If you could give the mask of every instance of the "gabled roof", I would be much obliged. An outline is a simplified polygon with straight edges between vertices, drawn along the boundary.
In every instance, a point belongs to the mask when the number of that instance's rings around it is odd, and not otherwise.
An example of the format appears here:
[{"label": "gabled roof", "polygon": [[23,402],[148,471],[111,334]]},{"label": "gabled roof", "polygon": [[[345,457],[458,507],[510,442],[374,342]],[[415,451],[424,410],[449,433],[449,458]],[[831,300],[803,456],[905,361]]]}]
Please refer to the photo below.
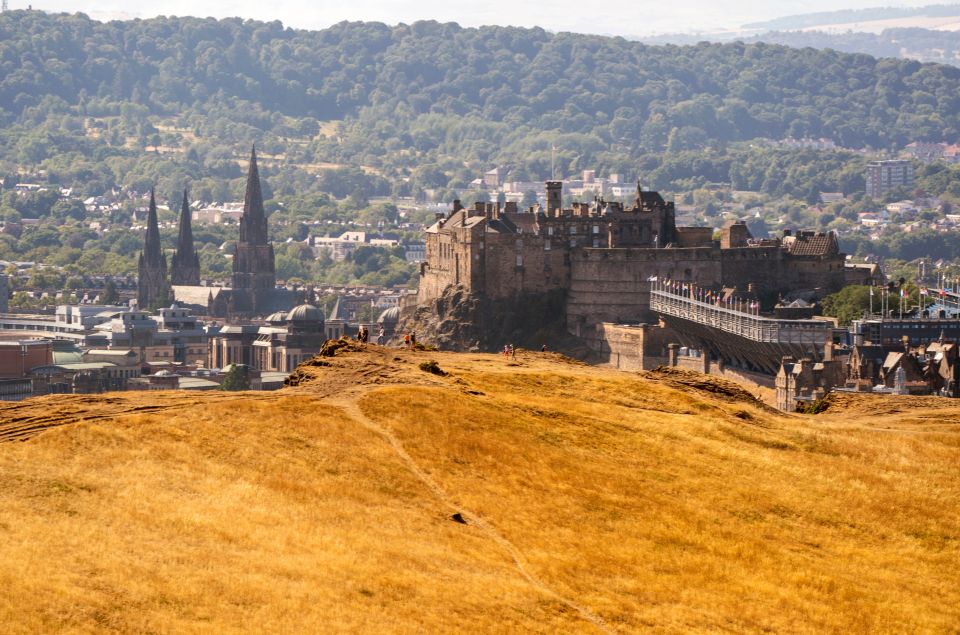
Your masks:
[{"label": "gabled roof", "polygon": [[806,233],[802,233],[796,236],[789,236],[784,238],[784,244],[791,254],[797,256],[822,256],[833,255],[839,252],[839,247],[835,237],[832,232],[829,233],[819,233],[812,235]]}]

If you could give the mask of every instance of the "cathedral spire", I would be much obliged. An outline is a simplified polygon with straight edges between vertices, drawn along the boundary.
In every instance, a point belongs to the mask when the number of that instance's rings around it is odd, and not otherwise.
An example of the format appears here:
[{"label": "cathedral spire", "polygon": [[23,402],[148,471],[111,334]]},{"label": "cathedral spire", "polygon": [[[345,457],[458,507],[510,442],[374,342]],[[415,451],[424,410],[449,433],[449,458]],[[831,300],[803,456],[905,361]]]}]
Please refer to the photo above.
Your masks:
[{"label": "cathedral spire", "polygon": [[251,313],[257,313],[261,307],[266,306],[268,297],[276,287],[275,258],[273,247],[268,238],[267,221],[263,204],[261,186],[254,147],[251,154],[244,204],[244,210],[240,222],[239,239],[233,259],[233,292],[229,299],[234,302],[235,311]]},{"label": "cathedral spire", "polygon": [[166,259],[161,246],[154,190],[151,188],[146,231],[143,250],[140,255],[138,266],[138,304],[141,309],[151,309],[166,305],[169,301],[170,297],[167,279],[167,266]]},{"label": "cathedral spire", "polygon": [[150,195],[150,199],[148,211],[147,224],[143,253],[143,257],[147,262],[152,264],[158,262],[162,255],[158,223],[157,209],[156,207],[154,189],[151,188]]},{"label": "cathedral spire", "polygon": [[256,157],[255,146],[252,146],[245,194],[243,215],[240,221],[240,242],[261,245],[268,244],[267,222],[263,204],[261,186]]},{"label": "cathedral spire", "polygon": [[198,286],[200,282],[200,275],[199,258],[194,246],[191,223],[191,213],[188,198],[188,190],[184,189],[180,215],[178,240],[176,250],[172,258],[171,271],[171,285],[185,285]]}]

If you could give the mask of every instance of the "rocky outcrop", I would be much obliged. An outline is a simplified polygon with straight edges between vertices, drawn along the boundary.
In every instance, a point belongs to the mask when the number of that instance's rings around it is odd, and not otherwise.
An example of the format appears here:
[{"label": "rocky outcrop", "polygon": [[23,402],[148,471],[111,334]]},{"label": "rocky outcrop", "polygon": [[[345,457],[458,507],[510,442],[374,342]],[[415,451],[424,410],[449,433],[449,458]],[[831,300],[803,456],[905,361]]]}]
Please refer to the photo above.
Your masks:
[{"label": "rocky outcrop", "polygon": [[546,343],[551,349],[559,348],[558,340],[570,338],[565,329],[564,305],[565,293],[560,291],[541,294],[529,294],[503,299],[492,299],[469,293],[463,286],[449,286],[443,294],[428,305],[420,306],[401,323],[399,333],[415,331],[419,341],[431,342],[445,350],[468,351],[497,351],[507,344],[538,349]]}]

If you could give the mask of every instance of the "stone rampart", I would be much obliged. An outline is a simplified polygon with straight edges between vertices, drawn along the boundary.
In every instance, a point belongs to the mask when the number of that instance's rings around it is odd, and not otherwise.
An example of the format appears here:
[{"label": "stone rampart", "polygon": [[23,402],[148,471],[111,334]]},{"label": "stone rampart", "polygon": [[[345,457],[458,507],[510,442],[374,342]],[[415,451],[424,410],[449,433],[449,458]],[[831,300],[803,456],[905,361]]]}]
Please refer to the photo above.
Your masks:
[{"label": "stone rampart", "polygon": [[667,363],[667,346],[669,342],[669,330],[657,324],[648,324],[644,323],[632,325],[601,323],[596,325],[593,333],[586,339],[595,359],[600,363],[605,363],[622,370],[633,371],[649,370]]}]

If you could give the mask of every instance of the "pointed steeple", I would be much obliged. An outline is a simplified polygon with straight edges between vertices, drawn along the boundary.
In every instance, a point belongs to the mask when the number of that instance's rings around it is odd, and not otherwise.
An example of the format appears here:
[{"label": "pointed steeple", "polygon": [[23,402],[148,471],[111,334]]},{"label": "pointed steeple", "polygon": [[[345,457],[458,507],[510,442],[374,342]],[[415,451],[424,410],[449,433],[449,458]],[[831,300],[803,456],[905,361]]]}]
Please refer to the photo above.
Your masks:
[{"label": "pointed steeple", "polygon": [[171,285],[185,285],[198,286],[200,282],[200,275],[199,258],[194,246],[191,223],[191,213],[188,198],[188,190],[184,189],[180,216],[178,240],[176,250],[172,258],[171,269]]},{"label": "pointed steeple", "polygon": [[261,186],[256,157],[255,146],[252,146],[245,194],[243,215],[240,221],[240,242],[261,245],[268,244],[267,233],[267,222],[263,204]]},{"label": "pointed steeple", "polygon": [[251,155],[245,195],[243,215],[240,220],[239,239],[233,259],[233,292],[230,296],[230,300],[233,304],[233,309],[229,309],[230,313],[239,312],[256,313],[261,306],[266,306],[266,299],[276,287],[275,258],[273,247],[268,238],[267,221],[263,203],[261,187],[254,146],[251,151]]},{"label": "pointed steeple", "polygon": [[138,303],[141,309],[151,309],[166,305],[170,301],[169,286],[167,280],[167,262],[161,246],[154,190],[151,188],[146,231],[143,250],[140,255],[138,266]]},{"label": "pointed steeple", "polygon": [[154,190],[155,189],[151,188],[144,247],[142,257],[149,263],[154,263],[158,262],[162,255]]}]

